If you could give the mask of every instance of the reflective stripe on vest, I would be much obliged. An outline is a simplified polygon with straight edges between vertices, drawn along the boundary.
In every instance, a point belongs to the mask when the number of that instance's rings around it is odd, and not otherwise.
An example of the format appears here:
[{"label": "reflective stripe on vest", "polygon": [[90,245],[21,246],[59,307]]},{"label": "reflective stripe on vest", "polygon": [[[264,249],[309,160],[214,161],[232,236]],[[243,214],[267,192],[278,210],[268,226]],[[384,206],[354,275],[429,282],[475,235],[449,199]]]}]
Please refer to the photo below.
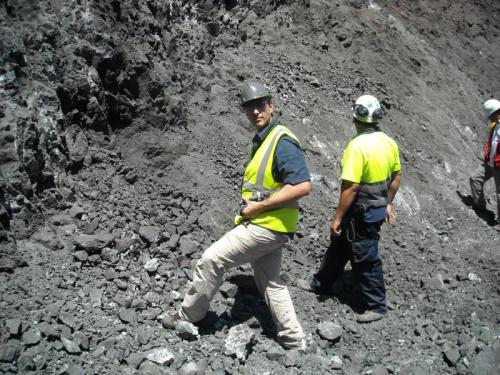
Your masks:
[{"label": "reflective stripe on vest", "polygon": [[[282,125],[277,125],[270,132],[259,147],[246,167],[243,179],[241,192],[242,198],[255,201],[261,201],[271,196],[277,192],[282,188],[283,184],[275,181],[272,172],[272,166],[277,145],[281,137],[286,135],[294,140],[300,145],[300,143],[295,135]],[[294,233],[296,230],[299,212],[298,207],[298,202],[291,202],[291,203],[278,209],[271,210],[263,212],[249,221],[254,224],[279,232]],[[239,224],[244,220],[239,214],[235,219],[235,224]]]},{"label": "reflective stripe on vest", "polygon": [[373,207],[381,207],[387,205],[388,193],[388,187],[390,183],[390,177],[387,180],[379,182],[373,183],[360,183],[359,185],[357,198],[355,204]]}]

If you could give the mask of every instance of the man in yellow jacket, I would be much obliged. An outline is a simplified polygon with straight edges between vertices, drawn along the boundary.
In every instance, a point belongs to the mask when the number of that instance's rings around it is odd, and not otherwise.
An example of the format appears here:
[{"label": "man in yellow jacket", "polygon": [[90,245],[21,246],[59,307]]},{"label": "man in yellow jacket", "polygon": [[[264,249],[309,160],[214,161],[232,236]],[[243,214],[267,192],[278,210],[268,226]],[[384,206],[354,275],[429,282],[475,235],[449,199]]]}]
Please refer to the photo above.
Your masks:
[{"label": "man in yellow jacket", "polygon": [[168,319],[162,320],[167,327],[174,328],[179,321],[197,322],[203,319],[207,314],[211,300],[223,281],[223,275],[229,269],[245,263],[250,263],[253,269],[255,282],[269,307],[273,319],[277,327],[278,340],[282,346],[288,349],[304,349],[303,331],[297,319],[292,301],[287,288],[280,276],[282,252],[283,245],[292,237],[296,230],[299,212],[298,201],[301,197],[308,195],[311,187],[310,176],[299,140],[292,132],[273,119],[274,106],[269,89],[257,82],[245,82],[242,92],[242,106],[250,123],[255,127],[256,133],[253,139],[252,149],[244,173],[241,190],[242,206],[241,211],[235,220],[236,226],[205,251],[196,265],[191,283],[179,310]]},{"label": "man in yellow jacket", "polygon": [[357,134],[351,140],[344,151],[341,176],[342,183],[339,201],[335,214],[330,225],[331,241],[318,272],[313,277],[310,287],[315,292],[329,294],[332,285],[342,273],[347,262],[350,261],[359,285],[365,306],[365,312],[357,316],[357,322],[369,322],[381,319],[387,310],[382,262],[378,254],[379,231],[383,222],[394,223],[392,203],[400,184],[401,170],[398,147],[394,140],[381,131],[378,125],[383,116],[383,111],[377,99],[370,95],[363,95],[355,101],[353,119]]}]

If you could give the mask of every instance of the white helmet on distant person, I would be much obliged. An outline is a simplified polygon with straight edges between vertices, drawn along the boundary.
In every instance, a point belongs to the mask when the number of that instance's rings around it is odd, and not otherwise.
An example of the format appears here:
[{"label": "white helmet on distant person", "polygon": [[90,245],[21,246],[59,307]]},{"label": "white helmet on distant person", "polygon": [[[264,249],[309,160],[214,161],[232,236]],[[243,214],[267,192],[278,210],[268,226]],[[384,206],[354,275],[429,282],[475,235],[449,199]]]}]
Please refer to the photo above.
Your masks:
[{"label": "white helmet on distant person", "polygon": [[375,96],[369,95],[363,95],[357,99],[353,107],[353,117],[360,122],[374,124],[378,123],[383,117],[384,113],[379,102]]},{"label": "white helmet on distant person", "polygon": [[495,99],[488,99],[483,105],[483,109],[485,114],[487,118],[490,118],[491,115],[500,110],[500,101]]}]

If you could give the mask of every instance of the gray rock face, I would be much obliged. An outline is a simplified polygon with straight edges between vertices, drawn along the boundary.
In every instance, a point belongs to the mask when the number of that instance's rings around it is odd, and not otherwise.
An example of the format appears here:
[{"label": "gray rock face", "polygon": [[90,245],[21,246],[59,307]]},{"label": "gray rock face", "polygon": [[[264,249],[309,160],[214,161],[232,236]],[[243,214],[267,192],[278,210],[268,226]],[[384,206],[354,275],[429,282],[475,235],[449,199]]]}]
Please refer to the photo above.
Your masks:
[{"label": "gray rock face", "polygon": [[84,234],[78,235],[74,237],[74,243],[77,249],[82,249],[92,254],[94,253],[98,253],[105,247],[109,246],[113,240],[113,236],[109,233],[104,232],[100,232],[94,235]]},{"label": "gray rock face", "polygon": [[245,360],[248,354],[249,349],[253,345],[255,336],[255,332],[251,328],[244,324],[240,324],[231,328],[225,340],[225,353],[229,355],[235,355],[239,359],[243,361]]},{"label": "gray rock face", "polygon": [[114,240],[115,244],[115,249],[120,253],[122,253],[128,250],[129,250],[130,246],[135,242],[135,240],[131,238],[118,238]]},{"label": "gray rock face", "polygon": [[343,362],[341,358],[337,355],[336,355],[331,358],[331,368],[334,369],[338,370],[342,368]]},{"label": "gray rock face", "polygon": [[[480,104],[500,86],[498,50],[498,1],[439,0],[435,1],[334,1],[248,0],[244,1],[132,0],[109,1],[5,0],[0,6],[2,38],[0,48],[0,373],[95,374],[244,374],[378,374],[485,374],[498,372],[498,234],[459,199],[454,188],[469,193],[468,175],[480,162],[476,159],[487,135]],[[160,327],[160,313],[180,307],[197,258],[232,226],[239,202],[241,175],[255,129],[239,108],[238,88],[247,77],[266,81],[276,103],[275,114],[302,142],[312,175],[313,192],[302,204],[298,232],[283,250],[282,271],[291,280],[310,278],[329,243],[325,225],[338,198],[342,149],[354,134],[350,115],[352,102],[363,93],[375,93],[387,114],[380,127],[400,144],[404,180],[393,204],[399,219],[395,226],[383,225],[380,247],[392,311],[379,322],[361,326],[352,319],[358,300],[357,285],[349,268],[332,291],[335,297],[320,297],[287,283],[301,325],[314,341],[304,352],[280,350],[268,305],[255,288],[250,265],[234,267],[209,306],[219,318],[214,324],[197,327],[186,325],[181,332]],[[247,344],[244,366],[236,354],[224,355],[224,341],[231,327],[242,322],[256,331],[256,344]],[[158,365],[141,354],[165,346],[172,350],[175,359]],[[327,328],[318,330],[318,323],[332,320],[347,331],[338,337]],[[489,210],[496,208],[490,179],[485,190]],[[345,361],[337,372],[331,359],[334,354]],[[119,240],[101,239],[100,230]]]},{"label": "gray rock face", "polygon": [[73,205],[69,211],[69,215],[73,218],[81,218],[82,216],[85,212],[83,208],[76,204],[74,205]]},{"label": "gray rock face", "polygon": [[171,370],[168,368],[166,368],[150,361],[146,360],[141,363],[141,364],[139,368],[139,373],[143,374],[154,375],[174,375],[175,373]]},{"label": "gray rock face", "polygon": [[470,281],[477,282],[481,282],[481,278],[475,273],[472,272],[468,273],[467,278]]},{"label": "gray rock face", "polygon": [[143,226],[139,228],[139,233],[142,239],[149,243],[155,243],[159,242],[160,238],[161,229],[159,227],[153,226]]},{"label": "gray rock face", "polygon": [[153,258],[149,260],[144,264],[144,269],[149,272],[156,272],[160,264],[158,259],[157,258]]},{"label": "gray rock face", "polygon": [[181,366],[178,371],[179,375],[196,375],[198,374],[200,370],[195,362],[188,362]]},{"label": "gray rock face", "polygon": [[40,331],[42,335],[50,339],[57,339],[59,338],[61,334],[57,328],[53,325],[46,322],[42,322],[39,327],[40,327]]},{"label": "gray rock face", "polygon": [[233,219],[228,213],[222,210],[218,209],[212,209],[201,214],[198,219],[199,224],[203,228],[214,237],[220,237],[231,227]]},{"label": "gray rock face", "polygon": [[230,298],[234,298],[238,291],[238,286],[228,282],[224,282],[219,289],[219,290],[225,297]]},{"label": "gray rock face", "polygon": [[445,288],[443,277],[440,273],[436,273],[438,274],[432,276],[427,282],[428,287],[431,289],[441,289]]},{"label": "gray rock face", "polygon": [[178,321],[175,326],[175,330],[177,331],[178,336],[189,341],[193,340],[197,340],[199,337],[199,331],[197,327],[191,323],[190,322],[182,321]]},{"label": "gray rock face", "polygon": [[188,256],[198,251],[200,244],[189,237],[182,237],[180,240],[180,245],[179,245],[181,253],[184,255]]},{"label": "gray rock face", "polygon": [[160,365],[167,365],[171,363],[174,359],[174,355],[170,349],[166,348],[157,348],[149,351],[145,353],[145,358],[151,361]]},{"label": "gray rock face", "polygon": [[458,350],[455,348],[447,348],[443,353],[445,360],[452,366],[456,365],[460,358],[460,354]]},{"label": "gray rock face", "polygon": [[127,364],[131,367],[137,369],[143,361],[145,357],[144,353],[131,353],[126,359]]},{"label": "gray rock face", "polygon": [[24,352],[18,357],[17,362],[18,372],[21,373],[26,373],[28,372],[36,369],[36,365],[33,356],[28,352]]},{"label": "gray rock face", "polygon": [[61,341],[64,347],[68,353],[73,354],[80,354],[81,352],[80,346],[79,345],[77,341],[66,337],[61,337]]},{"label": "gray rock face", "polygon": [[75,259],[76,260],[80,262],[84,262],[88,260],[88,254],[85,250],[74,251],[73,255]]},{"label": "gray rock face", "polygon": [[97,307],[101,305],[102,299],[102,290],[97,288],[92,288],[89,293],[90,300],[92,304],[92,306]]},{"label": "gray rock face", "polygon": [[491,347],[487,348],[479,353],[473,358],[469,367],[470,374],[496,375],[500,373],[500,346],[496,344],[496,347]]},{"label": "gray rock face", "polygon": [[88,152],[88,147],[89,147],[87,139],[83,131],[75,131],[76,135],[70,136],[70,132],[68,132],[68,136],[66,137],[66,141],[68,145],[68,149],[70,153],[70,160],[72,164],[76,166],[82,163]]},{"label": "gray rock face", "polygon": [[41,338],[41,334],[39,330],[35,329],[29,329],[29,330],[25,332],[22,336],[22,342],[26,345],[34,345],[40,342]]},{"label": "gray rock face", "polygon": [[118,250],[110,248],[104,248],[102,251],[102,252],[101,256],[103,260],[113,264],[118,262],[119,258],[118,254]]},{"label": "gray rock face", "polygon": [[439,332],[436,327],[432,324],[430,324],[425,327],[425,331],[428,336],[432,341],[436,341],[437,340],[439,336]]},{"label": "gray rock face", "polygon": [[21,328],[21,320],[17,318],[13,318],[15,319],[7,319],[5,324],[7,329],[8,329],[10,335],[12,336],[16,336],[20,334]]},{"label": "gray rock face", "polygon": [[317,325],[317,330],[320,336],[325,339],[333,342],[334,341],[338,341],[342,335],[343,329],[341,326],[335,323],[331,322],[322,322]]},{"label": "gray rock face", "polygon": [[74,330],[76,330],[80,328],[82,324],[78,319],[73,313],[65,312],[61,312],[59,315],[59,320],[64,324]]},{"label": "gray rock face", "polygon": [[78,365],[73,365],[69,367],[67,373],[69,375],[86,375],[87,373],[84,369],[84,368]]},{"label": "gray rock face", "polygon": [[13,362],[18,354],[20,349],[20,345],[18,341],[16,340],[11,340],[4,344],[0,344],[0,362]]},{"label": "gray rock face", "polygon": [[297,350],[290,350],[285,353],[284,361],[283,359],[283,361],[286,367],[296,367],[299,362],[303,354],[301,353]]},{"label": "gray rock face", "polygon": [[122,322],[127,323],[132,323],[136,322],[137,318],[136,313],[134,309],[129,309],[125,308],[119,310],[119,317]]}]

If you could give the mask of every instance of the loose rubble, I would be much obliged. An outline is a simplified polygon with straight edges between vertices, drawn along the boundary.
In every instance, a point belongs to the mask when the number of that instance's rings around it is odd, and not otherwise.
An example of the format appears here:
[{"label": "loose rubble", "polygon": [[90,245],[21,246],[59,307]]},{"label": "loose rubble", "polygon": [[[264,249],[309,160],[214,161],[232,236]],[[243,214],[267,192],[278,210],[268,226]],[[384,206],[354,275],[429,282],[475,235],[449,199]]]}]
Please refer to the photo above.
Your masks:
[{"label": "loose rubble", "polygon": [[[468,173],[476,166],[486,134],[479,105],[485,97],[498,96],[500,61],[497,57],[500,10],[498,2],[440,1],[247,1],[41,1],[6,0],[0,10],[3,38],[0,57],[0,373],[106,374],[343,373],[400,374],[498,374],[500,360],[498,235],[488,224],[492,215],[480,219],[459,196],[468,192]],[[303,201],[298,234],[285,247],[282,269],[300,321],[308,337],[305,351],[286,351],[279,346],[270,312],[252,279],[252,267],[245,265],[230,271],[211,305],[212,318],[195,324],[185,322],[172,331],[163,327],[161,314],[178,308],[193,277],[193,267],[206,249],[232,226],[233,214],[238,210],[241,173],[253,132],[239,108],[238,87],[248,77],[268,83],[276,102],[276,115],[300,137],[313,177],[313,194]],[[379,97],[387,114],[382,126],[400,145],[404,176],[395,204],[398,224],[382,228],[380,250],[386,276],[389,312],[382,320],[361,326],[354,317],[362,308],[350,269],[325,298],[301,289],[318,266],[329,241],[327,224],[338,198],[341,151],[353,133],[350,108],[355,97],[367,91]]]}]

